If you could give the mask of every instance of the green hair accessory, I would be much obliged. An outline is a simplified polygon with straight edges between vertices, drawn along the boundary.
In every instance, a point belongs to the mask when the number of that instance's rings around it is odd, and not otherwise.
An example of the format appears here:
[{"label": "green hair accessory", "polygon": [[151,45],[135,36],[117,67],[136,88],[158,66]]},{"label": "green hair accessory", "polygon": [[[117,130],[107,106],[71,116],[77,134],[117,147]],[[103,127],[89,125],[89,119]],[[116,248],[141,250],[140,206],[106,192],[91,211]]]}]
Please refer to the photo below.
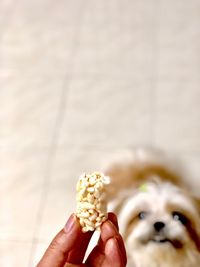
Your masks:
[{"label": "green hair accessory", "polygon": [[139,191],[144,192],[148,192],[147,184],[143,184],[139,187]]}]

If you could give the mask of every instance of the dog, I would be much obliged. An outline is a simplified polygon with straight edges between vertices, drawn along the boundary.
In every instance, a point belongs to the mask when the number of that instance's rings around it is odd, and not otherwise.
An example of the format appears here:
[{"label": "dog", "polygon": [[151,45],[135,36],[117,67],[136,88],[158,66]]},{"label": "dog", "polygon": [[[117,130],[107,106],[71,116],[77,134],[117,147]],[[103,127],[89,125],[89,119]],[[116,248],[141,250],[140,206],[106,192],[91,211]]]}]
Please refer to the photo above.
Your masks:
[{"label": "dog", "polygon": [[110,162],[104,168],[104,173],[111,177],[111,182],[107,190],[110,200],[109,209],[117,214],[119,221],[120,230],[125,242],[128,259],[128,266],[133,267],[200,267],[200,202],[197,196],[194,196],[187,182],[179,172],[176,164],[170,162],[163,152],[154,150],[138,149]]}]

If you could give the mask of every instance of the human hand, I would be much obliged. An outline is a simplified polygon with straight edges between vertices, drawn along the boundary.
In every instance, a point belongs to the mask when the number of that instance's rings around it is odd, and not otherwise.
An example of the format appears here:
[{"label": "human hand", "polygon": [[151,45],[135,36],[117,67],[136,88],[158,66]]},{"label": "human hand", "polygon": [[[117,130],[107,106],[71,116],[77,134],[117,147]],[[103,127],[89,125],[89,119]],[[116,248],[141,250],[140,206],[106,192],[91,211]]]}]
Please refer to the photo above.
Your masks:
[{"label": "human hand", "polygon": [[108,213],[108,219],[102,224],[100,237],[98,243],[94,248],[86,260],[86,261],[83,265],[83,261],[87,247],[92,236],[93,232],[83,233],[80,226],[79,222],[74,214],[71,215],[67,223],[63,229],[58,233],[51,243],[41,260],[36,267],[125,267],[127,261],[126,257],[126,253],[124,245],[123,240],[118,230],[117,217],[112,213]]}]

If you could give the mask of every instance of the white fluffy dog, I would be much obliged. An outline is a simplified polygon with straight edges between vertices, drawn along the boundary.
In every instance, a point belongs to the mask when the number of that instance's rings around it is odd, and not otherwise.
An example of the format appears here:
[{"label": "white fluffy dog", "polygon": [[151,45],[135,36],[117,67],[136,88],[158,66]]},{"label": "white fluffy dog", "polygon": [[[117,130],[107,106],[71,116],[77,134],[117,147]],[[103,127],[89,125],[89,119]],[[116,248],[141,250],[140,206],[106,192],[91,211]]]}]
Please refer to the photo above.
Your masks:
[{"label": "white fluffy dog", "polygon": [[199,200],[192,195],[191,191],[182,179],[172,167],[161,152],[138,150],[134,152],[115,160],[105,168],[105,173],[111,177],[111,183],[108,189],[111,200],[110,209],[117,213],[119,220],[120,229],[125,241],[128,257],[128,266],[135,267],[200,267],[200,209]]}]

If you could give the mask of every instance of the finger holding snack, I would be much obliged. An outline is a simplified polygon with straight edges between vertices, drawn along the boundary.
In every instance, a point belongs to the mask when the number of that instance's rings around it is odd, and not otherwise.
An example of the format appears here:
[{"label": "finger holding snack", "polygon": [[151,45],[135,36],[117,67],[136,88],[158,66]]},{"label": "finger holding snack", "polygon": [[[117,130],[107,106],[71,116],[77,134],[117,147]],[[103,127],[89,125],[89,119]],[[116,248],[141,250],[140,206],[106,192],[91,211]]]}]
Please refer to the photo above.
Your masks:
[{"label": "finger holding snack", "polygon": [[[118,230],[118,225],[116,216],[112,213],[106,213],[106,199],[104,193],[104,186],[109,182],[107,177],[99,173],[94,173],[90,176],[85,174],[81,176],[77,185],[77,204],[76,215],[72,213],[65,226],[52,241],[37,267],[77,267],[81,266],[86,267],[126,267],[126,254],[124,244],[121,236]],[[84,256],[91,238],[95,230],[101,231],[98,243],[94,248],[84,263],[83,262]]]}]

